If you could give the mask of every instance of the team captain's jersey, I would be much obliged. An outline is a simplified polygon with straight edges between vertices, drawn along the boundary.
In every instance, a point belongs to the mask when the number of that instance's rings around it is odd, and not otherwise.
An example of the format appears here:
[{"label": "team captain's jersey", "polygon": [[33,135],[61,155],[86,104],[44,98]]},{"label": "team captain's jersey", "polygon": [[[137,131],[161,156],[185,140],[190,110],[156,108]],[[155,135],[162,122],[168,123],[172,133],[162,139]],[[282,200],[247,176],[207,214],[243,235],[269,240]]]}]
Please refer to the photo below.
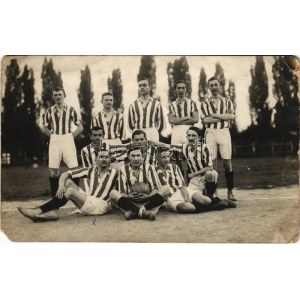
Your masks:
[{"label": "team captain's jersey", "polygon": [[91,127],[96,127],[96,126],[100,127],[103,131],[103,138],[106,139],[114,139],[119,138],[122,140],[126,139],[125,138],[125,131],[123,115],[121,113],[114,111],[110,121],[107,117],[106,113],[102,111],[97,114],[97,115],[93,117],[91,125]]},{"label": "team captain's jersey", "polygon": [[131,131],[136,129],[157,128],[160,132],[164,126],[164,122],[163,111],[160,102],[157,100],[152,98],[151,97],[145,108],[142,104],[142,102],[139,98],[133,102],[129,107],[128,118],[128,124]]},{"label": "team captain's jersey", "polygon": [[57,134],[62,135],[73,132],[71,130],[72,126],[72,122],[76,125],[77,125],[81,124],[81,120],[80,116],[72,106],[64,105],[61,116],[56,106],[55,104],[54,106],[50,107],[46,112],[43,119],[43,125],[49,128],[52,135],[53,134]]},{"label": "team captain's jersey", "polygon": [[[234,107],[232,101],[223,97],[219,96],[218,107],[217,107],[212,98],[210,98],[205,101],[201,103],[201,114],[202,114],[201,118],[203,119],[203,118],[211,115],[212,114],[221,114],[234,113]],[[219,122],[210,124],[205,124],[205,128],[216,129],[229,128],[229,121],[225,120],[220,120]]]},{"label": "team captain's jersey", "polygon": [[184,101],[181,101],[177,99],[170,104],[169,105],[169,115],[172,115],[178,118],[187,117],[188,117],[192,116],[193,112],[197,112],[198,111],[197,107],[196,102],[190,99],[186,98],[185,99]]},{"label": "team captain's jersey", "polygon": [[130,163],[123,168],[121,168],[119,178],[119,192],[129,194],[130,192],[130,188],[135,182],[139,182],[148,183],[151,191],[158,188],[157,180],[152,166],[148,164],[142,164],[140,167],[139,173],[137,179],[134,175]]},{"label": "team captain's jersey", "polygon": [[87,178],[89,186],[89,194],[98,198],[105,200],[107,200],[112,189],[116,188],[118,179],[119,173],[116,169],[109,168],[106,174],[101,178],[99,176],[99,171],[97,166],[90,168],[81,168],[73,170],[68,171],[72,178]]},{"label": "team captain's jersey", "polygon": [[213,166],[212,161],[212,152],[209,145],[201,143],[198,143],[194,145],[183,144],[181,145],[171,145],[171,150],[176,151],[183,153],[184,156],[187,161],[188,167],[188,173],[193,173],[201,170],[206,167],[211,167]]},{"label": "team captain's jersey", "polygon": [[158,163],[155,167],[156,175],[157,173],[158,183],[159,187],[166,185],[170,186],[171,190],[172,188],[172,193],[175,193],[177,189],[179,189],[184,186],[185,186],[185,182],[181,172],[178,166],[178,165],[173,164],[169,164],[166,169],[165,171],[159,168]]}]

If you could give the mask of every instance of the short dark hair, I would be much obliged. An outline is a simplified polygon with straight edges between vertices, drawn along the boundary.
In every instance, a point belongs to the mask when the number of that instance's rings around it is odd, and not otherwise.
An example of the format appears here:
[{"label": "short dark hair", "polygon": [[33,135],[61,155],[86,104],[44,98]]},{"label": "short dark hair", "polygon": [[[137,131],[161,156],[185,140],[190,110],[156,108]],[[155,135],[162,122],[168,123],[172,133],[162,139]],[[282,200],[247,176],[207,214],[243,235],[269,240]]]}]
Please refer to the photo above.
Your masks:
[{"label": "short dark hair", "polygon": [[134,130],[132,133],[132,141],[136,135],[138,135],[143,134],[145,138],[147,138],[146,134],[143,130],[137,129],[138,130]]},{"label": "short dark hair", "polygon": [[189,127],[188,130],[190,130],[194,131],[198,134],[198,138],[201,138],[202,136],[202,132],[200,128],[193,126]]},{"label": "short dark hair", "polygon": [[182,83],[185,85],[186,88],[186,82],[183,80],[179,80],[175,82],[175,83],[174,87],[176,90],[177,84]]},{"label": "short dark hair", "polygon": [[151,83],[149,79],[145,77],[140,77],[142,78],[138,78],[138,82],[143,81],[143,80],[147,81],[150,87],[151,87]]},{"label": "short dark hair", "polygon": [[219,83],[219,80],[214,76],[210,78],[209,77],[207,84],[208,82],[208,86],[209,86],[209,82],[215,80],[217,80]]},{"label": "short dark hair", "polygon": [[110,92],[105,92],[103,93],[102,94],[101,98],[103,101],[104,96],[112,96],[113,98],[113,94]]},{"label": "short dark hair", "polygon": [[103,131],[103,129],[102,128],[98,126],[95,126],[91,128],[90,131],[90,132],[94,131],[98,131],[99,130]]},{"label": "short dark hair", "polygon": [[64,88],[60,86],[56,86],[58,87],[54,87],[52,90],[52,95],[54,91],[55,92],[63,91],[64,96],[66,97],[66,94]]},{"label": "short dark hair", "polygon": [[128,157],[130,156],[131,152],[136,151],[141,151],[142,153],[141,147],[135,146],[134,147],[130,147],[127,153]]},{"label": "short dark hair", "polygon": [[168,147],[164,147],[166,146],[162,147],[157,147],[158,153],[157,151],[158,155],[159,155],[163,153],[169,151],[167,152],[171,152],[171,149]]}]

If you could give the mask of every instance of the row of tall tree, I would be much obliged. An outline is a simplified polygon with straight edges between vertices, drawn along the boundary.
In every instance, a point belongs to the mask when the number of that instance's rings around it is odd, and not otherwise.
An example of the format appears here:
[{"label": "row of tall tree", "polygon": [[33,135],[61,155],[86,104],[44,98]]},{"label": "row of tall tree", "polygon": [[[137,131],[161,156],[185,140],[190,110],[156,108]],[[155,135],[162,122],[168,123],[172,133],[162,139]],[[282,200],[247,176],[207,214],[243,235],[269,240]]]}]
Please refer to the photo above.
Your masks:
[{"label": "row of tall tree", "polygon": [[[25,152],[30,160],[44,151],[47,141],[42,137],[37,122],[46,109],[54,104],[51,96],[53,87],[58,86],[64,86],[60,71],[55,71],[52,60],[45,58],[42,68],[41,76],[42,80],[42,89],[41,101],[35,94],[34,84],[35,80],[33,72],[26,64],[22,72],[15,57],[5,69],[6,80],[4,96],[2,100],[2,151],[12,153],[15,157],[21,152]],[[239,133],[234,121],[231,125],[231,130],[234,137],[248,142],[265,139],[271,139],[283,141],[293,140],[297,149],[299,133],[299,117],[298,78],[285,62],[282,56],[276,57],[272,68],[273,78],[275,82],[273,89],[274,96],[277,101],[275,107],[271,108],[268,103],[269,79],[266,72],[265,63],[262,56],[257,56],[255,65],[250,68],[251,82],[249,89],[249,104],[251,119],[251,125],[243,132]],[[81,80],[77,91],[81,112],[84,130],[81,140],[80,146],[88,142],[88,135],[94,103],[94,96],[90,69],[87,65],[81,72]],[[186,57],[182,56],[167,65],[167,71],[169,87],[169,100],[173,101],[176,97],[174,90],[176,80],[185,80],[187,88],[187,97],[191,96],[192,91],[189,65]],[[160,99],[159,95],[156,95],[156,65],[154,56],[141,56],[141,63],[137,79],[148,78],[152,84],[152,93],[155,98]],[[120,69],[115,69],[107,81],[107,89],[113,93],[115,101],[114,109],[123,111],[123,87]],[[221,95],[230,98],[236,107],[235,83],[230,80],[226,86],[225,72],[220,63],[216,63],[215,76],[219,79],[221,87]],[[198,97],[199,102],[205,101],[208,96],[207,76],[202,66],[199,76]]]}]

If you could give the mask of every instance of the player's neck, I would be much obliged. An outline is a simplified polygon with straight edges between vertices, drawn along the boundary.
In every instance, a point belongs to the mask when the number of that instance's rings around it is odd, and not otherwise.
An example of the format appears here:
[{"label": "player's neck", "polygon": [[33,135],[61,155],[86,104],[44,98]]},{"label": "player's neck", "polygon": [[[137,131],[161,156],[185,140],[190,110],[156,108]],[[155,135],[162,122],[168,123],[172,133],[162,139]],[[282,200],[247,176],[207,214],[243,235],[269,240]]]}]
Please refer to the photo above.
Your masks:
[{"label": "player's neck", "polygon": [[182,101],[186,100],[185,99],[185,97],[177,97],[177,100]]},{"label": "player's neck", "polygon": [[141,95],[140,97],[141,101],[145,102],[149,101],[151,97],[150,97],[149,93],[148,95]]},{"label": "player's neck", "polygon": [[218,95],[212,95],[212,99],[217,100],[219,100],[220,94],[216,94]]},{"label": "player's neck", "polygon": [[167,168],[167,166],[162,165],[158,163],[158,165],[159,169],[164,170],[168,169]]},{"label": "player's neck", "polygon": [[130,163],[132,170],[139,170],[141,165],[137,166],[134,165],[134,166],[131,164]]},{"label": "player's neck", "polygon": [[109,108],[103,108],[103,112],[108,113],[112,113],[113,111],[113,107]]},{"label": "player's neck", "polygon": [[109,167],[99,167],[99,171],[100,173],[104,173],[108,171]]},{"label": "player's neck", "polygon": [[56,108],[59,109],[63,109],[65,104],[64,105],[64,101],[63,103],[55,104]]}]

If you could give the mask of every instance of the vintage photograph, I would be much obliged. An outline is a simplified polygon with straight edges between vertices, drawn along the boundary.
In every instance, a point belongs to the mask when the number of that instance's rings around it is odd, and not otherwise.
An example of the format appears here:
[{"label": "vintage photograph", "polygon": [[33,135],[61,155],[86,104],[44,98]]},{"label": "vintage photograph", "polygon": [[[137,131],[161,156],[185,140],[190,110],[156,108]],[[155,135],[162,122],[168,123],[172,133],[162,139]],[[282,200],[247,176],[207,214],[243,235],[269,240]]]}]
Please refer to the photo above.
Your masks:
[{"label": "vintage photograph", "polygon": [[4,56],[1,62],[1,230],[13,242],[95,242],[178,243],[293,243],[299,240],[300,214],[299,189],[299,92],[300,62],[296,56],[52,56]]}]

